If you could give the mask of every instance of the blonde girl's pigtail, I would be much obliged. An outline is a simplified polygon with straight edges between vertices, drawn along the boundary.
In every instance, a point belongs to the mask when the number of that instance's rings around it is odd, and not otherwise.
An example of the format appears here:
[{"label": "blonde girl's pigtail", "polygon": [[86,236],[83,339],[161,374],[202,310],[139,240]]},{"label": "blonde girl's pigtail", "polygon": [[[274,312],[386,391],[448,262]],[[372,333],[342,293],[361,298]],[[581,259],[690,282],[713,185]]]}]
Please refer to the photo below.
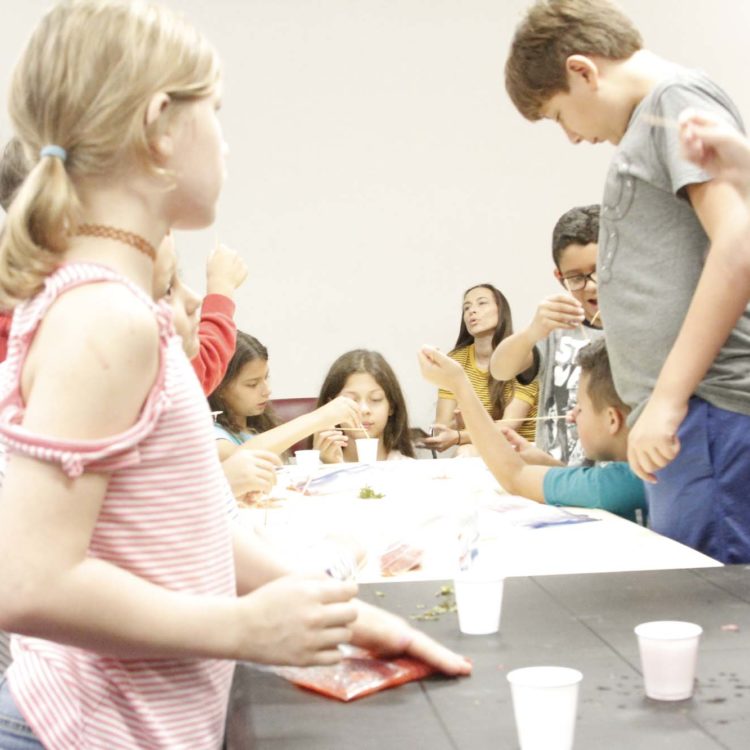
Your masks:
[{"label": "blonde girl's pigtail", "polygon": [[41,149],[37,162],[27,176],[10,206],[0,242],[0,306],[8,308],[33,295],[43,286],[44,280],[60,262],[60,258],[67,246],[67,238],[77,225],[80,205],[75,188],[67,170],[68,154],[59,146],[51,144]]}]

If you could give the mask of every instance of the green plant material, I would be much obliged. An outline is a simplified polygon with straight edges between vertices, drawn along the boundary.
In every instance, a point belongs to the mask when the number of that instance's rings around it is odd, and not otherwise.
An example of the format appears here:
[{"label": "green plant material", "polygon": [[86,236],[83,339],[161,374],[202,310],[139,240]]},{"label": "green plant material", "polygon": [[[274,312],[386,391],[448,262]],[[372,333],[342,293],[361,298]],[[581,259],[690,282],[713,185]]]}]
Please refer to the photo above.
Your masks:
[{"label": "green plant material", "polygon": [[368,485],[364,485],[361,489],[359,493],[359,499],[379,499],[384,497],[384,494],[376,492],[373,488]]},{"label": "green plant material", "polygon": [[417,609],[422,609],[423,611],[410,615],[410,619],[420,621],[436,621],[445,614],[457,612],[457,606],[455,600],[453,587],[449,585],[444,585],[436,592],[435,596],[442,598],[441,602],[429,609],[424,609],[425,605],[419,604],[415,605]]}]

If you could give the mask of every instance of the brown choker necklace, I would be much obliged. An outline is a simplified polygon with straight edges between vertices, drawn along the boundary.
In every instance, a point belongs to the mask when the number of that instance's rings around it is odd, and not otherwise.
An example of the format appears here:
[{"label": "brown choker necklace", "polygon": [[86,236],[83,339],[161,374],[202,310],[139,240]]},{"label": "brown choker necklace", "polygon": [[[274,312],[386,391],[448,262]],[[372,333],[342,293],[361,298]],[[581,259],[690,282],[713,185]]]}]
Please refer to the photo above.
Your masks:
[{"label": "brown choker necklace", "polygon": [[156,250],[153,245],[141,236],[137,234],[106,225],[94,224],[82,224],[77,227],[75,235],[80,236],[87,236],[112,239],[131,246],[143,253],[153,260],[154,262],[156,258]]}]

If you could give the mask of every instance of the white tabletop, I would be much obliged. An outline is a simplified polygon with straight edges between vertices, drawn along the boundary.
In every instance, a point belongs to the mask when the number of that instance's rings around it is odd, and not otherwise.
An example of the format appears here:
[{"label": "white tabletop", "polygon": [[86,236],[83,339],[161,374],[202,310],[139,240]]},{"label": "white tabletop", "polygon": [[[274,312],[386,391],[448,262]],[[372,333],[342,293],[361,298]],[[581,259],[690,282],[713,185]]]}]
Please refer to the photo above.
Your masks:
[{"label": "white tabletop", "polygon": [[[251,524],[286,553],[293,565],[324,559],[341,539],[354,541],[366,550],[367,558],[356,579],[361,582],[389,580],[422,580],[451,578],[457,570],[463,540],[478,533],[479,558],[488,560],[506,576],[520,576],[709,567],[721,565],[718,561],[605,511],[588,509],[559,509],[504,494],[479,458],[380,462],[368,467],[352,464],[320,467],[304,494],[289,487],[304,485],[308,477],[294,466],[281,472],[269,506],[241,511],[242,523]],[[382,578],[379,559],[386,547],[402,540],[425,551],[421,567],[396,577]],[[383,498],[359,499],[359,493],[366,485]],[[581,515],[593,520],[574,523]]]}]

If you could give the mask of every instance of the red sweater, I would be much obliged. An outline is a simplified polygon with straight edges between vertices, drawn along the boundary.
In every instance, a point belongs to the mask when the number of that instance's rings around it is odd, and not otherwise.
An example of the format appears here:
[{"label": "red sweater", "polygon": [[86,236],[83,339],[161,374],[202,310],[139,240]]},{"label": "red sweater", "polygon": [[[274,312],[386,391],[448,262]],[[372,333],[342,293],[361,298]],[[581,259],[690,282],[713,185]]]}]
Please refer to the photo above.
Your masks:
[{"label": "red sweater", "polygon": [[13,313],[12,311],[0,311],[0,362],[5,360],[7,353],[8,339]]},{"label": "red sweater", "polygon": [[208,395],[216,389],[222,380],[229,362],[234,353],[236,345],[236,325],[233,319],[235,304],[230,298],[219,294],[209,294],[203,299],[199,329],[200,352],[191,362],[205,394]]}]

